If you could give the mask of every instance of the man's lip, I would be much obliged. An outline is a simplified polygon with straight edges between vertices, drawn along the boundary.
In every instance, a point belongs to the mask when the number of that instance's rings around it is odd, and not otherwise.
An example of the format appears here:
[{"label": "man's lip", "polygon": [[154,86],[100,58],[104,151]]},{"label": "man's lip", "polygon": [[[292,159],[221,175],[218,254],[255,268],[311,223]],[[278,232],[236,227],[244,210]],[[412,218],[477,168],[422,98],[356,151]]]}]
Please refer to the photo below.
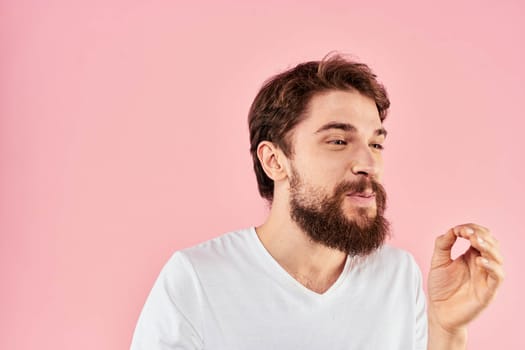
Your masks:
[{"label": "man's lip", "polygon": [[354,192],[346,194],[349,196],[355,196],[367,198],[370,198],[375,196],[375,193],[373,192]]}]

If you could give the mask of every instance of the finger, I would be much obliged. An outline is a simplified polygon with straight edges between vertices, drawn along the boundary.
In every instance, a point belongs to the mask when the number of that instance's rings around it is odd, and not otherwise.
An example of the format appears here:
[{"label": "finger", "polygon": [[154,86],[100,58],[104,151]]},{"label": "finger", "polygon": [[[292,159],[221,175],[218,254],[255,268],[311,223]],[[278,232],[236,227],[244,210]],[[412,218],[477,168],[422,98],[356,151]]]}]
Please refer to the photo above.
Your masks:
[{"label": "finger", "polygon": [[490,229],[481,225],[473,223],[468,223],[463,225],[469,226],[473,228],[478,230],[483,231],[489,232],[490,230]]},{"label": "finger", "polygon": [[485,257],[490,258],[495,260],[502,265],[503,261],[503,258],[500,252],[499,247],[499,242],[492,236],[487,228],[474,224],[465,224],[456,226],[453,230],[458,236],[470,240],[471,246],[480,251]]},{"label": "finger", "polygon": [[503,264],[503,258],[499,249],[499,243],[491,234],[488,228],[476,224],[471,223],[455,226],[453,231],[461,237],[468,239],[473,247],[480,252],[483,257],[493,260],[500,264]]},{"label": "finger", "polygon": [[471,235],[473,235],[475,233],[475,229],[467,224],[463,224],[465,225],[460,225],[456,226],[453,228],[452,229],[454,233],[457,237],[461,237],[467,239],[469,239]]},{"label": "finger", "polygon": [[468,224],[476,230],[476,234],[482,237],[484,240],[489,242],[493,245],[498,246],[499,244],[498,240],[494,237],[489,229],[485,227],[475,224]]},{"label": "finger", "polygon": [[503,264],[503,257],[499,248],[499,246],[496,246],[492,243],[482,238],[482,236],[477,234],[471,236],[470,239],[471,244],[474,248],[480,252],[481,256],[487,259],[492,260],[501,265]]},{"label": "finger", "polygon": [[451,255],[451,251],[452,247],[457,239],[457,237],[452,228],[445,233],[446,234],[441,235],[436,238],[435,243],[431,264],[433,268],[448,264],[452,262]]},{"label": "finger", "polygon": [[479,235],[486,241],[488,241],[495,245],[499,244],[496,239],[495,239],[488,228],[472,223],[457,225],[454,230],[458,236],[469,239],[471,235],[475,233]]},{"label": "finger", "polygon": [[504,272],[503,267],[499,264],[486,258],[482,257],[478,257],[476,261],[479,266],[486,271],[488,275],[487,282],[487,292],[490,300],[494,296],[497,290],[501,284],[504,280]]}]

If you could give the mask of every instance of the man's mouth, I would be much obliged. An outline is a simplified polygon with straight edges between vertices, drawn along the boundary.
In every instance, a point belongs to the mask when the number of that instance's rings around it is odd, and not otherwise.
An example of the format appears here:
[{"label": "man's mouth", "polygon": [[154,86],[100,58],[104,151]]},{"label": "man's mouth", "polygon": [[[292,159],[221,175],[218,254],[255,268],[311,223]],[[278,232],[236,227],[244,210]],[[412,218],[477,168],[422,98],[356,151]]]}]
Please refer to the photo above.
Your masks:
[{"label": "man's mouth", "polygon": [[368,192],[352,192],[347,194],[347,196],[353,196],[366,198],[370,198],[375,197],[375,193],[370,191],[366,191]]},{"label": "man's mouth", "polygon": [[361,207],[370,207],[375,205],[376,203],[376,196],[374,192],[367,191],[365,192],[354,192],[347,194],[346,198],[347,197],[353,205]]}]

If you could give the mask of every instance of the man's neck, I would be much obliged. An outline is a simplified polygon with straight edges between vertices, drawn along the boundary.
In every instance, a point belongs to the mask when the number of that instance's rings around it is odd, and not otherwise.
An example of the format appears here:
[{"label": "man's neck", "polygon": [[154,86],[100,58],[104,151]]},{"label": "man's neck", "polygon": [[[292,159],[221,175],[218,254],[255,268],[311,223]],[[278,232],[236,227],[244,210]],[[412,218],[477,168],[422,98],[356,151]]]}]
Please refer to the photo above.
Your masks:
[{"label": "man's neck", "polygon": [[270,254],[290,275],[307,288],[317,293],[322,294],[332,286],[340,275],[344,267],[347,255],[339,250],[333,249],[312,241],[297,225],[289,216],[289,210],[276,208],[273,206],[267,221],[262,225],[256,228],[257,235],[264,246]]}]

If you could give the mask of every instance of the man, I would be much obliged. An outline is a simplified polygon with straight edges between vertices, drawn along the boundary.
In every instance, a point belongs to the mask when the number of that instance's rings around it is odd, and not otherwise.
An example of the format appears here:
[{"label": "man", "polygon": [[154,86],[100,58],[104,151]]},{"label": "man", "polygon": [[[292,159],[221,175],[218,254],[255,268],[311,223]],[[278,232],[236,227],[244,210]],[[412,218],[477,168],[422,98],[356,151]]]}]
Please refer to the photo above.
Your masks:
[{"label": "man", "polygon": [[[385,244],[389,225],[384,216],[386,196],[381,180],[383,170],[382,149],[387,133],[382,124],[390,104],[385,90],[367,66],[335,55],[318,62],[307,62],[267,80],[254,100],[249,115],[251,150],[260,193],[271,203],[270,215],[264,224],[224,235],[194,247],[176,252],[161,272],[147,300],[137,325],[131,349],[415,349],[466,349],[466,325],[490,303],[503,279],[502,259],[497,242],[487,228],[474,224],[457,225],[437,239],[428,280],[428,314],[420,270],[408,253]],[[467,238],[472,246],[460,257],[452,262],[450,252],[457,237]]]}]

